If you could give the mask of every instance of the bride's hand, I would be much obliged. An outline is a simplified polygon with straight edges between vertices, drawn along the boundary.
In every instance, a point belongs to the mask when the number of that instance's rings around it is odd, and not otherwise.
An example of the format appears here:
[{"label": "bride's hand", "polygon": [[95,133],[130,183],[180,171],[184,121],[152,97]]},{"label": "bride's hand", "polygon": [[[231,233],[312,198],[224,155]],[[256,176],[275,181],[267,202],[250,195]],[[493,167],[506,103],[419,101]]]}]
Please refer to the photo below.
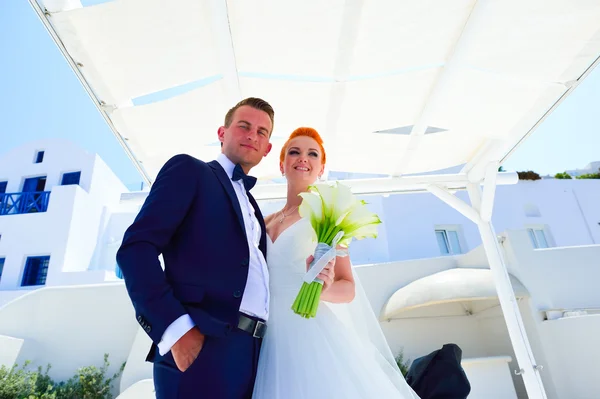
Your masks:
[{"label": "bride's hand", "polygon": [[[327,291],[331,286],[335,280],[335,268],[334,270],[336,258],[334,257],[324,268],[318,275],[317,277],[323,281],[323,287],[322,292]],[[306,262],[307,272],[310,267],[310,263],[313,261],[314,257],[312,255],[307,258]]]}]

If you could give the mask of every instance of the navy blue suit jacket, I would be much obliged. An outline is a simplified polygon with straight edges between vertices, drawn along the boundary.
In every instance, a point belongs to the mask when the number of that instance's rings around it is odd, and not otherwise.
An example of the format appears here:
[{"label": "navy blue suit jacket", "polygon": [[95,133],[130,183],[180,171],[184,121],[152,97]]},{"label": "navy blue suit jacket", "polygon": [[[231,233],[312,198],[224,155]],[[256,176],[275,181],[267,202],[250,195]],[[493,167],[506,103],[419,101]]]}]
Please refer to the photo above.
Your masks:
[{"label": "navy blue suit jacket", "polygon": [[[145,202],[135,220],[125,233],[122,244],[117,254],[117,261],[123,273],[126,287],[136,312],[136,318],[155,344],[159,343],[167,327],[186,312],[204,335],[219,337],[224,336],[237,326],[239,309],[247,278],[249,262],[249,249],[240,206],[230,179],[217,161],[206,163],[187,155],[177,155],[170,159],[160,171]],[[262,215],[253,197],[249,195],[262,229],[260,248],[266,257],[266,231]],[[157,258],[161,253],[164,260],[164,273]],[[153,346],[149,356],[151,361],[156,347]]]}]

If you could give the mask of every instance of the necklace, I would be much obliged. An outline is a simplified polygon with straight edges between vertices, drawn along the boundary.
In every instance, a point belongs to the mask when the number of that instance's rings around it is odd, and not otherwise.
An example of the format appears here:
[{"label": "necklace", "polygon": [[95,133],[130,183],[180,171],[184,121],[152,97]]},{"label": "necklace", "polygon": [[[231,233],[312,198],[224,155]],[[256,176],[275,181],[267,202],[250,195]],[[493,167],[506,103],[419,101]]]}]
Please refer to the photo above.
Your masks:
[{"label": "necklace", "polygon": [[295,211],[298,206],[295,206],[289,214],[285,214],[283,211],[283,208],[280,212],[280,213],[282,216],[279,221],[280,224],[283,223],[284,219],[288,216],[289,216]]}]

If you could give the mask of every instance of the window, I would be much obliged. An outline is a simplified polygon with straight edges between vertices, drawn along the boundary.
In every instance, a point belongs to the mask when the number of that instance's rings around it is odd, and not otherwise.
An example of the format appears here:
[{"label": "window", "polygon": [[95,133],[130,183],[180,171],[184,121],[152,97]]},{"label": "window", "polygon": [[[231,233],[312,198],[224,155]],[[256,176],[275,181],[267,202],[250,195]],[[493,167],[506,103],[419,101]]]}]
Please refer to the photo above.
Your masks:
[{"label": "window", "polygon": [[78,185],[80,181],[80,178],[81,172],[80,171],[76,172],[64,173],[62,177],[61,185]]},{"label": "window", "polygon": [[0,194],[6,193],[7,185],[7,181],[4,181],[0,182]]},{"label": "window", "polygon": [[543,228],[527,228],[533,247],[537,249],[540,248],[549,248],[550,246],[548,243],[545,232]]},{"label": "window", "polygon": [[24,181],[23,185],[22,192],[40,192],[44,191],[47,179],[46,176],[40,176],[38,177],[26,178]]},{"label": "window", "polygon": [[5,258],[0,258],[0,280],[1,282],[2,274],[5,262]]},{"label": "window", "polygon": [[35,162],[33,163],[42,163],[43,161],[44,155],[44,151],[39,151],[36,153]]},{"label": "window", "polygon": [[439,248],[442,255],[446,255],[461,254],[462,251],[457,230],[441,229],[436,229],[435,232]]},{"label": "window", "polygon": [[46,281],[48,270],[50,256],[37,256],[35,257],[29,257],[27,258],[21,286],[29,286],[44,285]]}]

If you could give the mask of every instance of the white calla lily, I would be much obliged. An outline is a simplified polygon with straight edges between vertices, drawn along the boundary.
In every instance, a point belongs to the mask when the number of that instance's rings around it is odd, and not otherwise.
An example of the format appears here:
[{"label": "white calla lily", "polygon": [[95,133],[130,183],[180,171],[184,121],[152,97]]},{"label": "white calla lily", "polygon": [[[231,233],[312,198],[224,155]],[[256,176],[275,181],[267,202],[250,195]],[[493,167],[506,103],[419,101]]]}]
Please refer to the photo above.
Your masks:
[{"label": "white calla lily", "polygon": [[355,203],[357,202],[349,187],[341,184],[337,183],[335,193],[335,202],[333,205],[332,219],[334,220],[336,225],[339,225],[352,209]]},{"label": "white calla lily", "polygon": [[298,194],[304,199],[299,207],[299,212],[301,217],[310,218],[319,221],[323,220],[323,213],[322,202],[321,198],[317,193],[313,192],[306,192]]},{"label": "white calla lily", "polygon": [[309,220],[318,237],[320,231],[323,226],[323,209],[321,196],[317,193],[313,191],[298,194],[302,197],[302,201],[299,207],[299,212],[300,216]]}]

